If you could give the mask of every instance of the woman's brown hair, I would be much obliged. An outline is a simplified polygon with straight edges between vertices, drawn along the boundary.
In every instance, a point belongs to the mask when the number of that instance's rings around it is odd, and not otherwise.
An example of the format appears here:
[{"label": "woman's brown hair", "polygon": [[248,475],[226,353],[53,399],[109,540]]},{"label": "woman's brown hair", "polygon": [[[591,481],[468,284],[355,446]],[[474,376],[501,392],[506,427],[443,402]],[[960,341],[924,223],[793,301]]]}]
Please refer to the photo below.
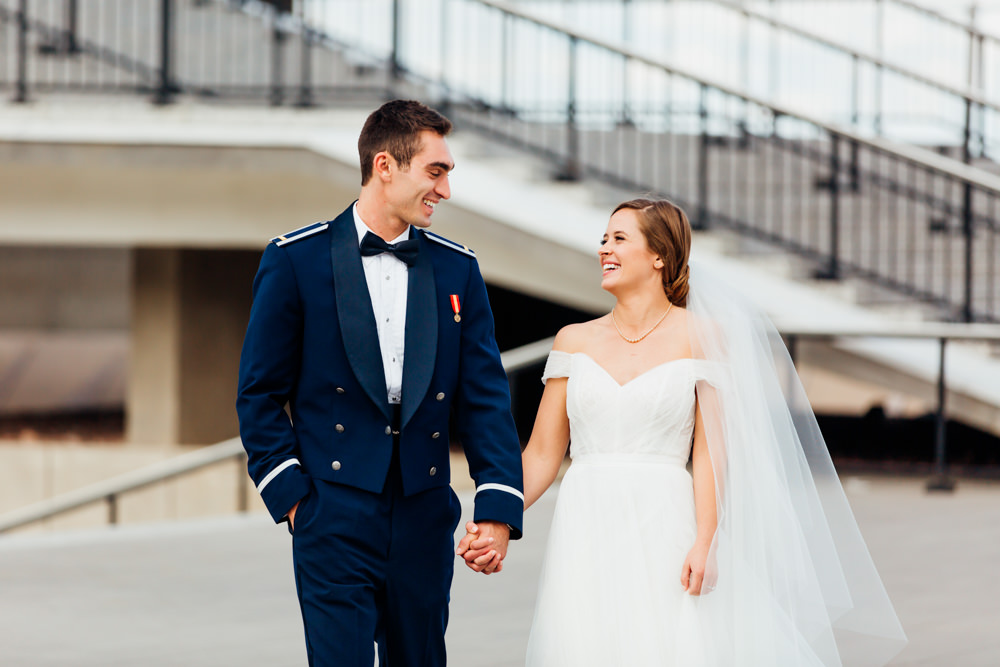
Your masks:
[{"label": "woman's brown hair", "polygon": [[691,244],[691,230],[689,221],[683,210],[668,200],[638,198],[620,203],[612,214],[624,209],[634,210],[642,233],[650,250],[660,258],[664,265],[661,271],[663,289],[669,301],[678,306],[685,306],[688,293],[689,268],[688,263]]}]

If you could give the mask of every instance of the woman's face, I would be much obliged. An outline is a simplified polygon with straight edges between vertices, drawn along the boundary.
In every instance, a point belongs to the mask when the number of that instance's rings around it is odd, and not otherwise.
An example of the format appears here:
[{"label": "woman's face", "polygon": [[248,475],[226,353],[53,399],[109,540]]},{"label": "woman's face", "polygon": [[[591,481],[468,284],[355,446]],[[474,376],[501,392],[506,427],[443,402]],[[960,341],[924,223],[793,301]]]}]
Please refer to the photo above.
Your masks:
[{"label": "woman's face", "polygon": [[659,257],[650,250],[640,229],[636,211],[632,209],[622,209],[612,215],[598,253],[601,262],[602,276],[601,287],[611,293],[617,295],[624,291],[639,289],[649,289],[662,290],[661,271],[663,264]]}]

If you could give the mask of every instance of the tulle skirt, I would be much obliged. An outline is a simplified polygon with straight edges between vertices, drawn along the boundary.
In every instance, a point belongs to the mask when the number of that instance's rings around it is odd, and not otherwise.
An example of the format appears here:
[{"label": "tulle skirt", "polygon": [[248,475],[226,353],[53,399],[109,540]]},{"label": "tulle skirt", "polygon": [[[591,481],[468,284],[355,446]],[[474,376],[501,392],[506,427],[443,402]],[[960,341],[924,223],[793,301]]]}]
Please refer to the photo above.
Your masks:
[{"label": "tulle skirt", "polygon": [[692,478],[682,464],[674,458],[624,454],[575,457],[560,486],[538,593],[535,615],[528,643],[526,665],[532,667],[693,666],[707,664],[703,650],[706,640],[699,616],[698,599],[685,593],[680,581],[682,566],[696,534]]}]

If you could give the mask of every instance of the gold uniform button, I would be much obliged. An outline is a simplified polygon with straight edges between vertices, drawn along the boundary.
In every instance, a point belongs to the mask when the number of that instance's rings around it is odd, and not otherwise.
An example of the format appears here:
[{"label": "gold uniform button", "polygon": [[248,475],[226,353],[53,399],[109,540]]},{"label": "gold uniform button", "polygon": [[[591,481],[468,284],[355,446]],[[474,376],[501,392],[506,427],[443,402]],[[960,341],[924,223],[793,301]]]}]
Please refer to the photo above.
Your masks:
[{"label": "gold uniform button", "polygon": [[438,439],[440,436],[440,432],[433,432],[431,436],[432,439]]},{"label": "gold uniform button", "polygon": [[338,433],[342,433],[345,431],[345,427],[341,424],[336,424],[335,429]]},{"label": "gold uniform button", "polygon": [[340,470],[342,466],[341,462],[337,461],[333,461],[331,465],[331,466],[334,471],[338,471]]},{"label": "gold uniform button", "polygon": [[439,401],[443,401],[445,397],[445,392],[441,392],[436,395],[436,400]]},{"label": "gold uniform button", "polygon": [[385,430],[385,434],[387,435],[391,435],[392,431],[391,427],[390,426],[386,426]]},{"label": "gold uniform button", "polygon": [[432,466],[429,471],[429,475],[433,477],[434,476],[437,474],[437,468]]},{"label": "gold uniform button", "polygon": [[343,394],[345,393],[345,389],[341,387],[337,387],[335,391],[339,394]]}]

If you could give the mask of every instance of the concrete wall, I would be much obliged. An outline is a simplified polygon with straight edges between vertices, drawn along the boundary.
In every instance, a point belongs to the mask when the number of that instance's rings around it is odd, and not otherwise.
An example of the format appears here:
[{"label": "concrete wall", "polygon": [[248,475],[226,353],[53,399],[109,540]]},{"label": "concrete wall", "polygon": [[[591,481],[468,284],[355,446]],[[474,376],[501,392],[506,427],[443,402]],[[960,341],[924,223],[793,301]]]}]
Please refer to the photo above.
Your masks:
[{"label": "concrete wall", "polygon": [[[127,249],[102,247],[0,246],[0,329],[57,330],[125,330],[128,326],[128,283],[130,276],[130,254]],[[11,220],[11,224],[20,224],[19,220]]]}]

